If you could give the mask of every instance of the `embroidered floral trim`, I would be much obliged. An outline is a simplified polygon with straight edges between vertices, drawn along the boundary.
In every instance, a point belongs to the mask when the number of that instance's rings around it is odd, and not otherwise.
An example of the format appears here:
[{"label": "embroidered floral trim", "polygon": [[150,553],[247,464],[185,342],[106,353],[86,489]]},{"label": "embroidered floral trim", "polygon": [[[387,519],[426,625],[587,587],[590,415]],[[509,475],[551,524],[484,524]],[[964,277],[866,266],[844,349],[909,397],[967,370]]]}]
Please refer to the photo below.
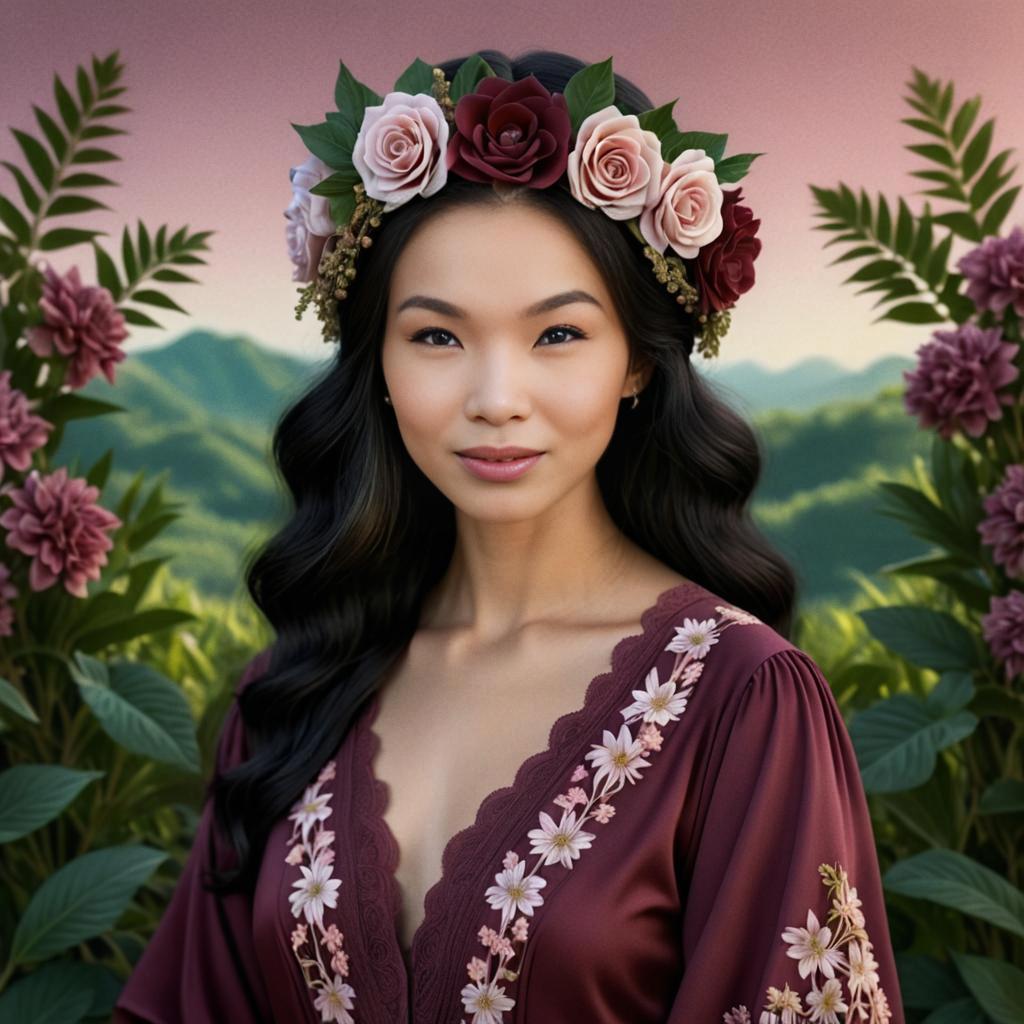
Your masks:
[{"label": "embroidered floral trim", "polygon": [[[343,935],[334,923],[325,929],[323,923],[324,907],[337,907],[337,891],[343,881],[332,876],[334,832],[325,828],[324,823],[331,813],[330,793],[320,793],[320,787],[335,778],[336,761],[332,760],[326,763],[313,784],[307,787],[303,795],[293,806],[289,819],[295,823],[287,845],[291,848],[285,859],[288,864],[299,867],[303,876],[292,883],[294,890],[289,896],[293,916],[306,918],[291,932],[291,944],[321,1020],[353,1024],[355,1019],[351,1012],[356,991],[344,980],[349,974],[348,954],[342,949]],[[312,935],[309,926],[316,927]]]},{"label": "embroidered floral trim", "polygon": [[[811,977],[811,989],[802,996],[808,1007],[803,1007],[800,993],[790,989],[787,983],[782,991],[773,986],[767,988],[768,999],[757,1024],[796,1024],[801,1019],[830,1024],[861,1022],[885,1024],[892,1016],[886,995],[880,984],[877,968],[856,888],[849,887],[846,871],[839,865],[832,866],[822,863],[818,870],[832,900],[832,908],[824,925],[820,925],[812,909],[808,909],[806,927],[789,927],[780,935],[789,945],[787,955],[799,961],[798,968],[801,978]],[[722,1015],[724,1024],[751,1024],[751,1014],[744,1005],[737,1005]],[[830,924],[839,921],[834,937]],[[819,986],[819,972],[824,980]]]},{"label": "embroidered floral trim", "polygon": [[[483,923],[478,932],[480,942],[487,950],[486,960],[474,955],[466,966],[470,982],[461,991],[465,1019],[472,1013],[471,1024],[499,1024],[516,1003],[499,981],[515,982],[519,971],[511,966],[528,939],[529,918],[544,901],[542,892],[548,881],[537,872],[556,863],[570,870],[582,851],[590,848],[598,834],[581,828],[590,819],[605,826],[616,813],[611,798],[628,784],[635,784],[651,762],[645,758],[661,749],[663,737],[660,727],[679,719],[702,672],[708,652],[728,626],[760,623],[757,617],[728,605],[715,605],[720,617],[703,620],[684,618],[682,626],[674,626],[677,635],[663,648],[677,653],[669,679],[660,683],[656,665],[647,673],[644,689],[631,691],[636,701],[620,710],[624,720],[617,735],[604,729],[603,741],[586,754],[594,775],[581,763],[572,771],[567,789],[551,801],[562,810],[558,823],[546,810],[539,813],[539,827],[527,833],[537,859],[529,872],[515,851],[507,851],[493,885],[486,890],[486,900],[501,917],[497,929]],[[594,788],[590,794],[581,783],[589,778]],[[628,726],[642,720],[635,737]]]}]

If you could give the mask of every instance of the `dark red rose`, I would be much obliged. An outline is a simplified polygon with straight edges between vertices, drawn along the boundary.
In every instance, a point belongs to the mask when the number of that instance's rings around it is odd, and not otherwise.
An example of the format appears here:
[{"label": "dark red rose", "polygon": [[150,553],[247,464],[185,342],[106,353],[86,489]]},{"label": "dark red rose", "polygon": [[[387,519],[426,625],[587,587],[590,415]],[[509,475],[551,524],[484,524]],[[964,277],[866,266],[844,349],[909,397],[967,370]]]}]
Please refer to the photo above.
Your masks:
[{"label": "dark red rose", "polygon": [[739,296],[750,289],[755,281],[753,262],[761,250],[761,239],[754,237],[761,221],[754,218],[750,208],[739,204],[742,194],[742,187],[733,189],[723,189],[723,203],[722,207],[723,229],[717,238],[701,248],[696,258],[688,264],[700,295],[700,313],[705,313],[731,308]]},{"label": "dark red rose", "polygon": [[567,167],[571,120],[563,93],[551,94],[533,74],[514,83],[497,76],[488,76],[478,81],[476,92],[464,94],[455,105],[455,123],[446,152],[447,168],[465,179],[481,182],[499,181],[545,189],[558,180]]}]

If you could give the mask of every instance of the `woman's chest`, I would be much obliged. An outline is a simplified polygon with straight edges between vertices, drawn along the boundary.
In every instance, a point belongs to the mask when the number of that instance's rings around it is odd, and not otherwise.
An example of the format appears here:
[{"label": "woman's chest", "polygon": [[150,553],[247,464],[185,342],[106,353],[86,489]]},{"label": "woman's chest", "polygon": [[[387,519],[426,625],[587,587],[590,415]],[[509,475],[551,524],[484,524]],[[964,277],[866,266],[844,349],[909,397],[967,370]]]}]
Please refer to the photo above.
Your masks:
[{"label": "woman's chest", "polygon": [[403,897],[399,928],[401,943],[407,950],[423,917],[425,894],[441,876],[443,855],[450,838],[473,824],[483,801],[494,791],[512,785],[522,763],[547,748],[553,722],[583,706],[589,684],[609,668],[611,649],[622,628],[579,639],[553,656],[550,650],[458,660],[424,649],[410,653],[382,688],[372,728],[380,743],[372,765],[375,778],[386,785],[388,797],[383,816],[401,852],[395,874]]}]

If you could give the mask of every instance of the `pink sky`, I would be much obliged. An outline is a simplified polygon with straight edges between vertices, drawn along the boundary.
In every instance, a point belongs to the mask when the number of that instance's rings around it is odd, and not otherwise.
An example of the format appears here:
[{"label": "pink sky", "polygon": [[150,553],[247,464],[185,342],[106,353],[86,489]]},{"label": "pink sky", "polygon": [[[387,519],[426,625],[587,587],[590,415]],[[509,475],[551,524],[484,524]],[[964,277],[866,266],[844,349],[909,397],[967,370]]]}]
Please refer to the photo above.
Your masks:
[{"label": "pink sky", "polygon": [[[612,57],[615,70],[634,80],[659,105],[678,96],[674,114],[681,128],[729,133],[726,153],[763,152],[743,182],[744,195],[762,222],[756,287],[739,300],[720,360],[722,365],[749,358],[775,368],[818,353],[856,369],[889,352],[912,356],[930,329],[872,321],[874,296],[841,283],[858,263],[828,265],[845,247],[825,247],[809,184],[904,195],[917,213],[925,183],[907,172],[931,166],[905,148],[926,138],[900,120],[914,115],[903,99],[913,66],[956,87],[956,104],[979,93],[984,99],[976,126],[996,116],[993,152],[1018,145],[1024,131],[1024,107],[1019,103],[1024,7],[1018,0],[863,0],[855,5],[812,2],[610,3],[606,0],[497,6],[456,0],[434,8],[415,2],[334,5],[103,0],[103,4],[6,0],[5,32],[0,37],[0,85],[4,124],[39,135],[31,104],[53,112],[52,75],[73,83],[75,66],[119,48],[127,91],[120,99],[134,111],[111,122],[131,134],[108,141],[123,161],[91,167],[122,184],[90,193],[115,209],[59,220],[108,232],[107,249],[117,251],[123,223],[214,230],[208,266],[194,268],[202,285],[164,286],[192,316],[159,311],[165,330],[136,329],[126,348],[140,350],[197,327],[250,335],[262,344],[299,354],[325,355],[314,310],[295,321],[296,288],[285,246],[283,211],[290,199],[288,168],[307,156],[292,123],[318,123],[332,106],[338,59],[381,95],[415,56],[434,62],[489,47],[512,54],[538,47],[570,51],[588,63]],[[93,276],[92,253],[83,247],[56,252],[53,261],[60,271],[77,262]],[[24,165],[20,150],[8,130],[0,139],[0,158]],[[4,194],[16,198],[14,178],[0,168]],[[1019,201],[1002,229],[1024,222]],[[969,247],[958,242],[954,259]]]}]

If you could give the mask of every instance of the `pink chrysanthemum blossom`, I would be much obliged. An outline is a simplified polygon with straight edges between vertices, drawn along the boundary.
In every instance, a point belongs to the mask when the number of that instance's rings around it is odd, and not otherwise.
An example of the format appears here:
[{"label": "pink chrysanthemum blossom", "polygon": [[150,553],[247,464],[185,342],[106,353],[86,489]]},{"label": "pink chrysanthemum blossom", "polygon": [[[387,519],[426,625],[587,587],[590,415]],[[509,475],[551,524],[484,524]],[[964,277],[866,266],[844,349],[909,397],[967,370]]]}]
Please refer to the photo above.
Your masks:
[{"label": "pink chrysanthemum blossom", "polygon": [[1024,576],[1024,464],[1007,465],[1003,480],[997,488],[984,499],[984,507],[989,516],[977,524],[982,541],[993,548],[993,559],[1012,577]]},{"label": "pink chrysanthemum blossom", "polygon": [[88,597],[86,579],[98,579],[113,541],[105,532],[122,526],[122,521],[115,514],[95,503],[100,491],[82,477],[68,478],[66,467],[62,467],[42,477],[34,468],[20,488],[8,483],[0,491],[12,499],[13,506],[0,515],[0,526],[9,531],[6,540],[9,547],[32,557],[29,573],[29,586],[34,591],[45,590],[61,578],[67,592],[77,597]]},{"label": "pink chrysanthemum blossom", "polygon": [[1008,237],[990,237],[958,260],[957,267],[967,281],[966,293],[980,311],[990,310],[1001,315],[1008,305],[1012,304],[1017,315],[1024,317],[1024,233],[1020,226],[1016,226]]},{"label": "pink chrysanthemum blossom", "polygon": [[3,479],[5,465],[20,471],[29,469],[32,452],[46,444],[49,432],[53,429],[53,424],[30,411],[33,405],[22,391],[11,386],[11,370],[0,371],[0,480]]},{"label": "pink chrysanthemum blossom", "polygon": [[1024,592],[1012,589],[1006,596],[992,596],[989,613],[981,618],[984,638],[993,656],[1003,663],[1007,682],[1024,670]]},{"label": "pink chrysanthemum blossom", "polygon": [[19,592],[17,587],[10,581],[11,571],[7,565],[0,563],[0,636],[13,636],[14,609],[12,603]]},{"label": "pink chrysanthemum blossom", "polygon": [[1002,338],[999,328],[983,329],[974,324],[966,323],[954,330],[934,332],[933,339],[917,349],[918,365],[913,371],[902,371],[907,387],[904,397],[905,409],[912,415],[918,415],[921,427],[936,427],[940,436],[948,440],[958,428],[974,438],[983,435],[990,421],[1000,420],[1003,414],[1001,406],[1013,404],[1014,396],[999,390],[1019,377],[1019,369],[1012,363],[1020,346]]},{"label": "pink chrysanthemum blossom", "polygon": [[73,389],[80,388],[101,371],[110,383],[115,384],[115,365],[126,357],[121,343],[128,335],[123,314],[116,308],[112,294],[106,287],[82,284],[77,266],[71,268],[63,278],[50,266],[46,266],[40,309],[44,315],[44,323],[31,327],[26,336],[29,347],[39,357],[48,357],[55,353],[68,359],[64,383]]}]

